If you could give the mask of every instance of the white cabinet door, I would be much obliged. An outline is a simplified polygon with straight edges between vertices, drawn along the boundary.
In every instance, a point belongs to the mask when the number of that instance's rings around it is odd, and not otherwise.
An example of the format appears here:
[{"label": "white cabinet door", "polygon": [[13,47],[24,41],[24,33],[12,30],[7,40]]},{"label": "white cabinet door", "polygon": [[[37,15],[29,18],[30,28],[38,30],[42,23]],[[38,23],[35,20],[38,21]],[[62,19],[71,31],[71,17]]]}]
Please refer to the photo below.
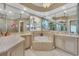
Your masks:
[{"label": "white cabinet door", "polygon": [[77,39],[73,37],[66,37],[65,42],[65,50],[75,55],[77,54]]},{"label": "white cabinet door", "polygon": [[55,46],[61,49],[64,49],[64,41],[63,37],[59,36],[56,36],[55,39]]}]

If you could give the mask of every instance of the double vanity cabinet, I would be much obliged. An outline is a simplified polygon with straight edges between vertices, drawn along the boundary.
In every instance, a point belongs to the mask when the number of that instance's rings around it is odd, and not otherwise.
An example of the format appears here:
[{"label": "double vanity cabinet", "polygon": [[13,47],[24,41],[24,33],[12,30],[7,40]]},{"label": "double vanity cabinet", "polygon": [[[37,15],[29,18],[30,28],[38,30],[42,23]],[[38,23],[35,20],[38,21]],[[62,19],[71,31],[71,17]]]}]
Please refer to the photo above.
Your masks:
[{"label": "double vanity cabinet", "polygon": [[32,39],[31,41],[32,35],[28,33],[16,33],[8,36],[4,36],[0,38],[0,56],[24,56],[24,50],[31,47]]},{"label": "double vanity cabinet", "polygon": [[14,35],[12,35],[5,37],[1,37],[0,40],[0,56],[23,56],[24,55],[24,51],[23,46],[24,48],[23,44],[24,42],[24,38],[20,37],[20,35],[12,34]]},{"label": "double vanity cabinet", "polygon": [[55,47],[56,47],[65,51],[73,55],[79,55],[79,36],[78,35],[74,35],[62,34],[55,34]]}]

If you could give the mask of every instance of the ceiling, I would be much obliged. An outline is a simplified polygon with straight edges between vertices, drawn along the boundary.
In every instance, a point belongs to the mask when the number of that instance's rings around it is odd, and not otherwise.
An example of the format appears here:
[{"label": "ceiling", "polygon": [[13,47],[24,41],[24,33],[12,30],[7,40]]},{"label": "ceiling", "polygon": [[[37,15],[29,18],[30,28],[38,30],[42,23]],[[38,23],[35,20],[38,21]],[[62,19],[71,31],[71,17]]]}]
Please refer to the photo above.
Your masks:
[{"label": "ceiling", "polygon": [[[16,3],[8,3],[6,7],[6,10],[4,10],[3,6],[5,5],[1,4],[0,5],[0,9],[3,9],[1,10],[0,11],[0,15],[4,16],[2,14],[8,13],[6,14],[8,14],[7,17],[7,18],[11,19],[15,19],[20,18],[20,15],[23,10],[25,12],[23,13],[22,13],[21,17],[24,18],[28,18],[29,16],[33,16],[44,17],[50,20],[52,20],[52,16],[53,17],[57,16],[60,17],[64,15],[64,10],[67,11],[66,14],[71,15],[76,15],[76,5],[78,4],[72,3],[62,4],[62,6],[61,6],[54,8],[52,7],[54,9],[50,9],[51,7],[47,8],[43,8],[41,4],[42,3],[35,3],[31,4],[33,3],[28,3],[33,5],[38,7],[35,7],[38,8],[39,6],[39,10],[40,8],[47,9],[45,12],[44,10],[42,11],[43,10],[39,11],[38,9],[38,11],[34,9],[30,9],[32,8],[26,6],[22,4]],[[8,12],[12,11],[12,13],[10,13]],[[61,8],[64,7],[65,7],[65,9]],[[56,3],[55,3],[55,4],[59,5]],[[24,10],[25,7],[26,10]],[[26,4],[28,4],[27,2]],[[53,5],[53,4],[52,3],[52,5]],[[74,6],[74,7],[73,8],[73,6]],[[72,8],[71,9],[71,7],[72,7]],[[43,13],[43,11],[44,11],[44,12]],[[60,4],[60,5],[61,5],[61,4]]]},{"label": "ceiling", "polygon": [[44,8],[43,5],[43,3],[20,3],[23,5],[26,7],[27,7],[36,11],[42,12],[46,12],[52,10],[53,10],[66,4],[64,3],[51,3],[51,4],[48,8]]}]

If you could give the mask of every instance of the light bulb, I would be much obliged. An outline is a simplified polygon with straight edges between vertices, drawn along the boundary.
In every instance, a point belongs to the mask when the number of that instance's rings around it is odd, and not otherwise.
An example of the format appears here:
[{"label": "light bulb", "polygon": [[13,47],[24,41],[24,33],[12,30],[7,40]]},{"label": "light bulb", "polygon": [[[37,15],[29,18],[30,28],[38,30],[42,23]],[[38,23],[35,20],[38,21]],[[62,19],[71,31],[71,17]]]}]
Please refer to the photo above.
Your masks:
[{"label": "light bulb", "polygon": [[12,13],[12,11],[9,11],[9,13]]},{"label": "light bulb", "polygon": [[24,12],[25,11],[21,11],[22,15]]}]

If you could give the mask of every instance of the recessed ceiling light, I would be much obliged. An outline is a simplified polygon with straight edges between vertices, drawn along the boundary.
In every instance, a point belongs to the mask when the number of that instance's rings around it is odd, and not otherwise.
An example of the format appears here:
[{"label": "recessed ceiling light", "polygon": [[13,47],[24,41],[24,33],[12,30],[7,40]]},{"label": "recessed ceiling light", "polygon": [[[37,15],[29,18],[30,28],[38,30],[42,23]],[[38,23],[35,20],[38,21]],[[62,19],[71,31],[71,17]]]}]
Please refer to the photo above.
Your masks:
[{"label": "recessed ceiling light", "polygon": [[1,8],[0,11],[2,10]]},{"label": "recessed ceiling light", "polygon": [[63,5],[62,9],[66,9],[65,5],[64,7]]},{"label": "recessed ceiling light", "polygon": [[5,15],[10,15],[8,13]]},{"label": "recessed ceiling light", "polygon": [[23,9],[26,10],[26,8]]},{"label": "recessed ceiling light", "polygon": [[20,22],[24,22],[22,21],[20,20]]},{"label": "recessed ceiling light", "polygon": [[24,12],[25,11],[21,11],[22,15]]},{"label": "recessed ceiling light", "polygon": [[12,13],[12,11],[9,11],[9,13]]},{"label": "recessed ceiling light", "polygon": [[64,13],[67,13],[67,11],[64,11]]}]

